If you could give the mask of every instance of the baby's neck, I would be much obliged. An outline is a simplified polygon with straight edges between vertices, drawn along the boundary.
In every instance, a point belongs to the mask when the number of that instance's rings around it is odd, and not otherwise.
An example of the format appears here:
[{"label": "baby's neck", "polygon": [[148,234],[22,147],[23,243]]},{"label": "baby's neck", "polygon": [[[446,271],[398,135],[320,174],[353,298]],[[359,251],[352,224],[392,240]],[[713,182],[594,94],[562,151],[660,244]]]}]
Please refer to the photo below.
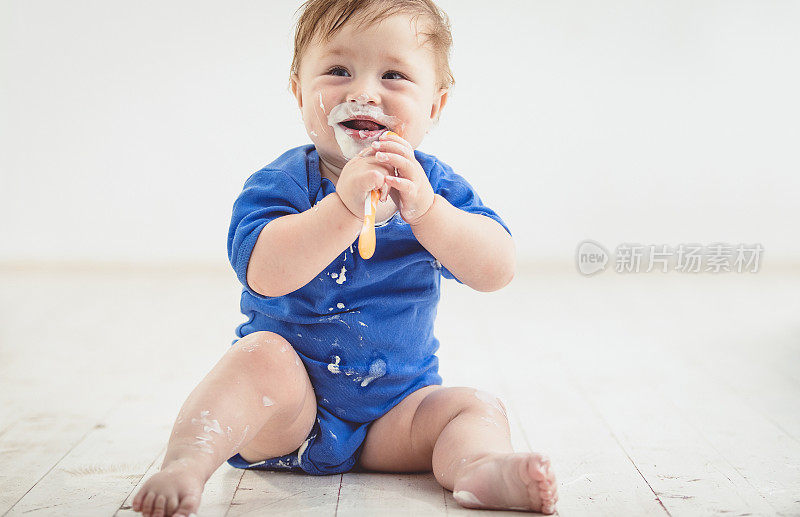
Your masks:
[{"label": "baby's neck", "polygon": [[341,173],[341,169],[335,167],[328,164],[320,157],[319,166],[321,176],[328,179],[336,186],[339,176]]}]

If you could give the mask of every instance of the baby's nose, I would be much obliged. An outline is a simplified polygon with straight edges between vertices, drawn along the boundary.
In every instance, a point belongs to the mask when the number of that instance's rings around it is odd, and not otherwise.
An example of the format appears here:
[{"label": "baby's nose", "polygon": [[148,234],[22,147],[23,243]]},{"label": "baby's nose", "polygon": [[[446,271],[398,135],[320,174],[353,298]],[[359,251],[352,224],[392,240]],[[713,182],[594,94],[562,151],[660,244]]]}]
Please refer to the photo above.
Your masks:
[{"label": "baby's nose", "polygon": [[356,102],[362,104],[378,104],[378,99],[376,95],[373,95],[363,91],[357,95],[352,94],[348,96],[348,102]]}]

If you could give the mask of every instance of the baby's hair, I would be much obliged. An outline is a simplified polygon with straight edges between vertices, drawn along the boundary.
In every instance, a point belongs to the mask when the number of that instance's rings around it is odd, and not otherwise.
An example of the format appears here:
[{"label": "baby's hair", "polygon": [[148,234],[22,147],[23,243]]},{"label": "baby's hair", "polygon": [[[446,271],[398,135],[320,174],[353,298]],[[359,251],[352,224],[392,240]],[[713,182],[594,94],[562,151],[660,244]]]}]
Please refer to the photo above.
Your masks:
[{"label": "baby's hair", "polygon": [[301,13],[295,27],[293,59],[289,74],[299,74],[301,56],[315,37],[321,37],[322,41],[329,41],[351,17],[360,27],[377,23],[396,14],[409,14],[415,22],[421,17],[426,21],[429,32],[419,32],[425,39],[424,44],[430,44],[437,61],[437,76],[440,88],[450,88],[456,83],[449,65],[449,57],[452,44],[452,37],[449,19],[446,13],[430,0],[309,0],[300,6],[297,12]]}]

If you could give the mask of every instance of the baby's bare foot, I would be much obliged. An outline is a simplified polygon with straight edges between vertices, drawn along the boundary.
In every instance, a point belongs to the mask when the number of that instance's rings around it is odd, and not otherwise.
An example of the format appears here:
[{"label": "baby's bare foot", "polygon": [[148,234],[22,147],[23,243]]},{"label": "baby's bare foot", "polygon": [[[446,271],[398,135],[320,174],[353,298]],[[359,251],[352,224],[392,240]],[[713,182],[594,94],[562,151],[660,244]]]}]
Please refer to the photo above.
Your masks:
[{"label": "baby's bare foot", "polygon": [[204,484],[204,480],[198,474],[198,468],[186,459],[178,459],[163,467],[161,471],[153,475],[142,487],[133,500],[132,507],[134,511],[140,512],[146,517],[170,517],[187,517],[198,509]]},{"label": "baby's bare foot", "polygon": [[534,453],[508,453],[506,454],[488,454],[465,464],[460,469],[454,482],[453,496],[460,505],[468,508],[507,509],[533,511],[549,514],[553,514],[558,497],[555,477],[550,468],[550,461],[545,455]]}]

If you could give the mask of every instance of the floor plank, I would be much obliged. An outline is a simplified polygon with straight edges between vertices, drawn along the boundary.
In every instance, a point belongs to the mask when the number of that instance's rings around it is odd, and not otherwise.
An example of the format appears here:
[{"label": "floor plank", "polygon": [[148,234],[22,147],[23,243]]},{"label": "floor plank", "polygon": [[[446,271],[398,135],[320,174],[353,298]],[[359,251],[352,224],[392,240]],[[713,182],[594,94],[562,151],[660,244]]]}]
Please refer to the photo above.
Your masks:
[{"label": "floor plank", "polygon": [[[683,372],[678,383],[662,386],[660,391],[677,409],[686,421],[696,429],[751,487],[755,488],[766,503],[776,512],[787,515],[797,511],[797,506],[800,501],[800,443],[760,412],[755,410],[736,392],[717,382],[716,378],[708,375],[708,370],[675,358],[664,358],[666,363]],[[768,386],[771,378],[778,374],[756,366],[748,369],[748,383]],[[764,458],[772,458],[771,462],[765,462]]]},{"label": "floor plank", "polygon": [[95,421],[89,420],[82,416],[40,414],[24,417],[13,423],[0,437],[0,514],[1,515],[8,511],[66,455],[96,426]]},{"label": "floor plank", "polygon": [[343,475],[337,513],[341,517],[350,517],[376,515],[402,516],[409,515],[441,515],[445,513],[443,490],[432,474],[406,474],[360,473],[348,473]]},{"label": "floor plank", "polygon": [[249,515],[324,516],[335,516],[341,483],[341,475],[319,476],[312,476],[299,473],[246,470],[242,478],[227,516],[234,517]]},{"label": "floor plank", "polygon": [[599,372],[590,368],[581,369],[572,378],[601,417],[666,509],[673,515],[706,514],[770,514],[775,512],[764,499],[712,444],[693,426],[686,421],[681,414],[663,395],[657,383],[653,384],[654,375],[651,371],[642,369],[642,364],[625,363],[618,370]]},{"label": "floor plank", "polygon": [[[165,414],[155,411],[152,398],[126,400],[110,414],[105,421],[96,426],[27,493],[11,510],[8,515],[37,514],[97,515],[108,516],[116,512],[146,471],[168,435],[171,425]],[[150,415],[154,418],[134,418],[138,415]]]}]

